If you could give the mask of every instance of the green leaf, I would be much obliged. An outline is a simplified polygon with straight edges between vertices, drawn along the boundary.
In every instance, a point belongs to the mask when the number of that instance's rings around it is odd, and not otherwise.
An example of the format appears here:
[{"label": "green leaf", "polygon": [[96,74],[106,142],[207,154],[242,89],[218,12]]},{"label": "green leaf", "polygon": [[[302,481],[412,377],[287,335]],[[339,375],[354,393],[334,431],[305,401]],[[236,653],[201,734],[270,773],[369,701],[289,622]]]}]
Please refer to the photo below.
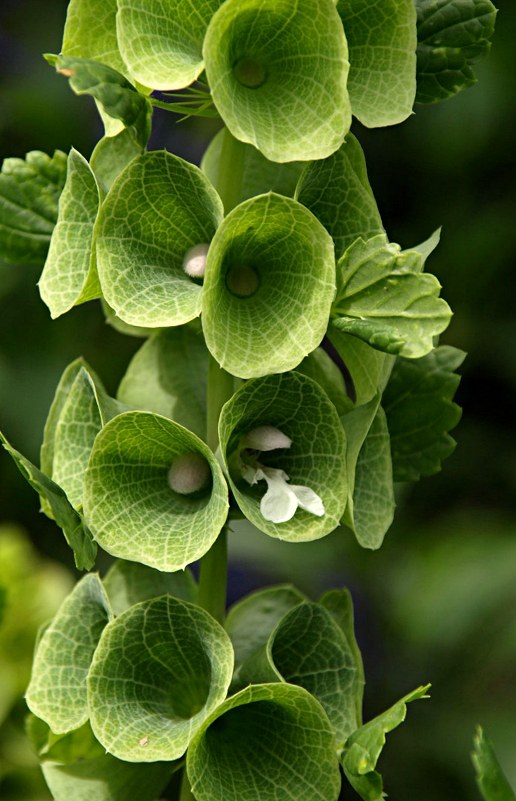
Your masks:
[{"label": "green leaf", "polygon": [[367,127],[385,126],[400,123],[411,114],[416,92],[416,48],[417,44],[416,13],[413,0],[337,0],[337,10],[342,20],[349,47],[350,72],[348,86],[353,114]]},{"label": "green leaf", "polygon": [[140,338],[146,338],[157,332],[155,328],[148,328],[141,326],[133,326],[121,320],[106,302],[104,298],[101,298],[101,304],[102,310],[105,316],[105,322],[116,331],[125,335]]},{"label": "green leaf", "polygon": [[109,397],[105,391],[101,382],[84,367],[81,367],[68,391],[55,426],[51,478],[63,488],[71,504],[80,512],[82,506],[84,476],[93,444],[98,433],[106,422],[126,408]]},{"label": "green leaf", "polygon": [[164,573],[138,563],[121,560],[116,560],[108,572],[103,581],[104,586],[109,598],[114,615],[118,615],[135,604],[168,593],[185,601],[196,602],[197,588],[192,575],[189,570],[172,573]]},{"label": "green leaf", "polygon": [[321,386],[335,406],[339,415],[343,415],[353,408],[353,404],[347,393],[347,390],[343,374],[337,365],[327,353],[320,347],[309,353],[297,368],[297,371],[313,379]]},{"label": "green leaf", "polygon": [[[164,417],[150,413],[137,411],[122,413],[105,425],[95,441],[85,479],[84,502],[85,517],[98,543],[108,552],[118,557],[141,562],[162,571],[171,572],[182,569],[208,551],[224,525],[228,511],[227,486],[217,461],[207,446],[193,433]],[[190,494],[181,494],[170,487],[169,470],[178,458],[186,454],[196,454],[206,469],[206,486]]]},{"label": "green leaf", "polygon": [[479,725],[476,732],[474,740],[474,750],[472,758],[476,774],[477,785],[485,801],[515,801],[516,796],[509,784],[499,764],[492,744]]},{"label": "green leaf", "polygon": [[[219,422],[220,447],[235,498],[245,516],[258,528],[270,536],[289,541],[298,542],[321,538],[337,527],[344,511],[347,493],[345,434],[335,408],[321,387],[310,378],[294,372],[261,378],[246,382],[223,408]],[[272,425],[292,440],[291,448],[271,451],[260,456],[264,465],[285,470],[293,485],[303,485],[313,490],[323,500],[325,512],[322,518],[298,508],[293,518],[285,523],[274,523],[264,518],[260,510],[260,500],[264,493],[263,481],[251,486],[241,475],[240,456],[245,444],[243,436],[262,425]]]},{"label": "green leaf", "polygon": [[147,762],[176,759],[184,754],[192,737],[207,717],[225,698],[233,670],[233,650],[228,636],[219,624],[202,608],[167,595],[137,604],[124,612],[106,627],[94,657],[88,680],[88,700],[91,712],[91,724],[95,735],[110,753],[119,758],[134,762]]},{"label": "green leaf", "polygon": [[416,101],[420,103],[431,103],[446,99],[476,83],[476,79],[472,65],[477,59],[487,54],[491,45],[490,40],[494,32],[497,10],[489,0],[416,0],[418,45],[417,52],[417,90]]},{"label": "green leaf", "polygon": [[325,158],[339,147],[350,127],[351,117],[346,85],[348,69],[346,41],[333,0],[306,0],[302,3],[273,0],[227,0],[213,16],[207,31],[203,50],[207,75],[215,105],[233,136],[258,148],[267,159],[281,162]]},{"label": "green leaf", "polygon": [[42,636],[35,655],[30,683],[26,695],[27,704],[33,713],[44,720],[55,733],[67,733],[83,725],[88,719],[86,679],[101,633],[111,616],[108,599],[97,574],[89,574],[84,577],[65,600],[51,623]]},{"label": "green leaf", "polygon": [[62,528],[66,541],[73,550],[76,568],[89,570],[93,566],[97,551],[97,547],[90,532],[84,523],[80,515],[74,510],[61,487],[45,475],[27,459],[10,445],[0,432],[0,441],[12,457],[23,476],[49,506],[53,517],[58,525]]},{"label": "green leaf", "polygon": [[3,161],[0,177],[0,256],[9,262],[42,265],[46,257],[51,237],[57,218],[58,202],[66,177],[66,155],[60,151],[55,151],[54,156],[50,157],[39,151],[32,151],[26,155],[25,159],[15,158],[8,158]]},{"label": "green leaf", "polygon": [[430,685],[426,685],[417,689],[404,697],[388,710],[362,726],[350,736],[346,743],[342,757],[342,764],[346,777],[354,789],[364,801],[381,801],[384,797],[382,776],[375,770],[378,759],[385,744],[385,735],[403,722],[406,716],[406,706],[409,702],[425,697]]},{"label": "green leaf", "polygon": [[42,299],[50,310],[53,319],[68,311],[74,306],[100,296],[101,292],[92,251],[93,229],[100,203],[99,189],[94,175],[86,160],[73,147],[68,158],[67,177],[59,202],[59,210],[57,223],[53,231],[48,254],[38,285]]},{"label": "green leaf", "polygon": [[367,239],[384,232],[379,211],[369,183],[364,155],[358,140],[349,132],[343,145],[327,159],[316,161],[307,166],[298,183],[295,197],[317,217],[334,239],[336,258],[340,258],[348,247],[359,237]]},{"label": "green leaf", "polygon": [[203,327],[208,348],[222,367],[232,374],[244,378],[286,371],[298,365],[306,355],[319,345],[326,331],[331,304],[335,293],[334,253],[332,239],[316,218],[300,204],[291,199],[270,193],[244,202],[230,213],[217,231],[209,251],[202,300]]},{"label": "green leaf", "polygon": [[452,401],[461,377],[454,372],[463,362],[466,353],[448,346],[441,346],[423,358],[415,360],[397,359],[391,377],[384,394],[384,404],[390,436],[395,481],[414,481],[425,475],[430,475],[440,470],[442,461],[455,449],[455,440],[447,433],[460,421],[461,409]]},{"label": "green leaf", "polygon": [[68,7],[61,50],[64,55],[97,61],[112,68],[120,73],[125,74],[127,70],[119,52],[117,41],[116,22],[117,4],[116,0],[70,0]]},{"label": "green leaf", "polygon": [[351,595],[347,589],[333,589],[323,594],[319,600],[320,604],[329,612],[343,633],[353,657],[354,664],[356,668],[353,679],[353,689],[350,693],[355,700],[355,707],[354,714],[357,728],[362,725],[362,705],[365,680],[363,667],[362,656],[355,637],[353,604]]},{"label": "green leaf", "polygon": [[144,85],[156,90],[179,89],[190,85],[200,74],[204,67],[202,52],[203,40],[210,20],[222,0],[154,0],[150,6],[148,0],[118,0],[117,31],[120,50],[132,76]]},{"label": "green leaf", "polygon": [[227,128],[223,128],[213,139],[206,150],[201,163],[201,168],[215,187],[223,201],[226,213],[245,200],[270,191],[293,198],[299,177],[305,166],[304,162],[289,162],[282,164],[270,161],[256,148],[234,138]]},{"label": "green leaf", "polygon": [[340,784],[335,738],[331,726],[320,704],[304,689],[290,684],[253,685],[228,699],[212,713],[191,743],[187,757],[187,770],[194,797],[199,801],[276,801],[280,798],[291,798],[297,801],[336,800],[339,794]]},{"label": "green leaf", "polygon": [[116,178],[135,156],[142,155],[143,149],[135,140],[129,128],[125,128],[114,136],[104,136],[96,145],[91,156],[90,165],[100,186],[104,193],[108,192]]},{"label": "green leaf", "polygon": [[161,327],[182,324],[198,316],[201,308],[201,287],[184,272],[183,263],[188,251],[199,244],[209,244],[222,218],[222,203],[207,179],[197,167],[165,151],[154,151],[134,159],[115,181],[100,211],[96,229],[97,266],[105,299],[121,320],[134,326]]},{"label": "green leaf", "polygon": [[373,420],[359,454],[356,466],[353,500],[353,529],[360,545],[366,548],[377,549],[382,545],[385,534],[393,521],[395,505],[390,437],[384,410],[380,405]]},{"label": "green leaf", "polygon": [[[99,105],[101,112],[112,120],[118,121],[130,131],[136,143],[144,148],[150,135],[152,111],[152,107],[148,99],[137,91],[133,85],[118,71],[97,61],[71,56],[65,56],[48,54],[44,58],[61,74],[68,78],[72,89],[78,95],[91,95]],[[106,124],[106,133],[111,134],[120,133],[120,124],[111,131]]]},{"label": "green leaf", "polygon": [[192,326],[182,326],[162,331],[148,339],[134,356],[118,389],[118,399],[124,403],[137,409],[154,412],[169,418],[191,430],[202,439],[206,440],[206,418],[208,353],[201,333]]},{"label": "green leaf", "polygon": [[364,340],[377,349],[411,358],[423,357],[433,349],[433,338],[444,331],[451,319],[451,311],[447,303],[439,297],[440,285],[435,276],[420,273],[422,257],[417,251],[400,252],[399,246],[386,243],[384,236],[377,236],[367,242],[360,239],[350,246],[338,264],[340,283],[337,299],[333,308],[333,325],[339,330]]},{"label": "green leaf", "polygon": [[378,391],[382,391],[386,385],[395,360],[395,357],[380,352],[369,345],[353,336],[343,333],[332,327],[329,332],[330,339],[342,360],[349,377],[351,384],[350,393],[358,406],[363,405],[371,401]]},{"label": "green leaf", "polygon": [[322,704],[335,731],[337,742],[342,744],[357,727],[358,721],[356,716],[357,698],[356,666],[353,651],[349,646],[342,630],[327,610],[318,603],[300,602],[280,619],[264,646],[249,657],[242,665],[237,675],[237,686],[241,687],[251,683],[282,681],[303,687]]},{"label": "green leaf", "polygon": [[307,599],[301,592],[291,585],[278,585],[251,593],[232,606],[227,615],[225,623],[225,627],[232,641],[235,654],[235,663],[237,667],[266,644],[272,631],[282,618],[293,608]]}]

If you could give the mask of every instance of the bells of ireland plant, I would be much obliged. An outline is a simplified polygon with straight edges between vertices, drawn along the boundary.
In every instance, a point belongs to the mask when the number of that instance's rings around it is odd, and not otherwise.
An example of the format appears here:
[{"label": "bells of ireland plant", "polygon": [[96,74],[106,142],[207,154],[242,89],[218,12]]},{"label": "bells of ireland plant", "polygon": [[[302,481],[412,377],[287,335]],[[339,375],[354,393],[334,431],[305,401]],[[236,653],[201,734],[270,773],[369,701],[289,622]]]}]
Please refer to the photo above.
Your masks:
[{"label": "bells of ireland plant", "polygon": [[180,325],[198,316],[201,308],[201,288],[197,277],[199,268],[194,266],[192,250],[198,256],[204,251],[198,247],[208,245],[221,221],[223,212],[220,199],[208,180],[197,167],[164,151],[153,151],[133,160],[115,181],[100,211],[95,229],[97,269],[105,300],[121,320],[132,325],[152,328]]},{"label": "bells of ireland plant", "polygon": [[305,356],[319,345],[327,329],[330,310],[335,291],[335,265],[333,241],[321,223],[303,206],[292,199],[269,192],[243,202],[230,213],[219,228],[211,244],[207,261],[202,300],[202,320],[206,343],[213,356],[225,370],[241,378],[248,378],[286,371],[297,366]]},{"label": "bells of ireland plant", "polygon": [[349,67],[346,37],[333,0],[226,0],[212,18],[207,31],[203,49],[207,77],[215,104],[228,129],[238,139],[253,145],[272,161],[283,162],[324,158],[336,150],[342,142],[352,120],[346,84]]},{"label": "bells of ireland plant", "polygon": [[233,651],[230,639],[222,627],[202,608],[167,594],[133,605],[106,627],[97,648],[88,677],[88,701],[93,732],[108,752],[121,759],[131,762],[148,762],[177,759],[184,754],[192,737],[208,716],[226,697],[233,669]]},{"label": "bells of ireland plant", "polygon": [[187,756],[187,770],[194,797],[200,801],[224,800],[231,801],[274,801],[292,799],[299,801],[311,801],[317,797],[326,801],[336,801],[339,795],[340,783],[336,742],[330,722],[320,703],[304,689],[287,683],[252,685],[229,698],[214,711],[191,742]]},{"label": "bells of ireland plant", "polygon": [[95,440],[86,474],[84,492],[84,513],[96,541],[108,552],[121,558],[139,562],[163,571],[174,571],[182,569],[208,551],[223,527],[228,511],[227,486],[218,463],[209,448],[196,435],[169,419],[153,413],[133,411],[118,415],[105,426]]},{"label": "bells of ireland plant", "polygon": [[256,379],[246,382],[222,409],[219,425],[220,445],[234,496],[243,513],[256,527],[273,537],[294,542],[312,540],[325,536],[337,527],[344,511],[347,491],[345,434],[336,410],[324,391],[313,379],[295,372]]}]

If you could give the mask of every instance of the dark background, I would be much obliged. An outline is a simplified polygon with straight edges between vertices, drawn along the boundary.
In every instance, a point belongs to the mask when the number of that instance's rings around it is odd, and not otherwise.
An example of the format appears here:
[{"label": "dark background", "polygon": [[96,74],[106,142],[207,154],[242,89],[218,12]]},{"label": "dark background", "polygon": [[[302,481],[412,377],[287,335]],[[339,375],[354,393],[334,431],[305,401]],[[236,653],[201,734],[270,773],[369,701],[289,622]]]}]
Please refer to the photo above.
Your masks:
[{"label": "dark background", "polygon": [[[367,716],[375,715],[417,685],[432,681],[432,700],[412,704],[406,724],[390,736],[381,764],[388,793],[399,801],[479,801],[469,756],[475,724],[482,722],[514,787],[516,783],[516,474],[514,414],[516,387],[516,318],[514,312],[514,255],[516,251],[515,76],[516,4],[502,0],[491,57],[478,65],[479,85],[438,106],[417,107],[415,115],[401,126],[380,130],[354,129],[366,152],[370,178],[390,239],[408,248],[443,225],[441,244],[427,266],[443,283],[443,294],[456,314],[441,341],[468,350],[458,399],[465,416],[455,432],[459,445],[441,473],[399,494],[398,516],[380,552],[364,552],[342,531],[317,543],[295,546],[281,544],[262,535],[240,531],[232,535],[232,598],[265,582],[293,580],[315,595],[327,586],[350,586],[355,599],[359,642],[365,655]],[[56,384],[65,366],[80,353],[94,366],[113,395],[129,358],[142,341],[122,336],[107,327],[97,303],[89,303],[52,322],[36,288],[40,269],[0,264],[0,426],[15,447],[37,462],[43,426]],[[41,52],[59,52],[66,0],[3,0],[0,10],[0,158],[23,155],[31,149],[68,151],[72,145],[88,158],[101,132],[92,101],[77,97],[41,58]],[[71,570],[71,557],[56,527],[38,512],[38,500],[5,454],[0,454],[0,523],[14,521],[26,528],[41,555],[61,561]],[[150,147],[166,148],[198,163],[215,124],[194,120],[177,125],[173,114],[159,113]],[[45,798],[44,789],[29,790],[22,779],[4,778],[0,769],[0,794],[7,799]]]}]

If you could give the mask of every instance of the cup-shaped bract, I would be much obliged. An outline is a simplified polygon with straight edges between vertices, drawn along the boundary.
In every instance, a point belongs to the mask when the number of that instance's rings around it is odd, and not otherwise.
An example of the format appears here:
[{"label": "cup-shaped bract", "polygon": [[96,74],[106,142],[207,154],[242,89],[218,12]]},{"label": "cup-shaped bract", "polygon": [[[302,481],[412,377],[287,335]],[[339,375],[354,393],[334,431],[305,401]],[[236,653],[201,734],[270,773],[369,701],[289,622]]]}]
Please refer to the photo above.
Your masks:
[{"label": "cup-shaped bract", "polygon": [[[248,520],[268,535],[293,542],[315,540],[328,534],[338,526],[346,505],[347,486],[345,434],[335,407],[321,387],[313,380],[299,373],[291,372],[247,381],[222,409],[219,424],[220,445],[235,499]],[[292,485],[301,485],[317,493],[324,505],[324,515],[317,516],[298,507],[290,521],[274,523],[264,517],[260,510],[260,502],[265,490],[264,482],[260,481],[252,486],[243,477],[240,468],[242,450],[245,446],[245,435],[262,425],[272,425],[291,439],[292,443],[289,449],[278,449],[263,454],[259,457],[264,466],[282,469],[289,477]]]},{"label": "cup-shaped bract", "polygon": [[134,411],[118,415],[104,427],[96,439],[86,473],[84,491],[84,512],[96,541],[108,552],[118,557],[142,563],[166,572],[178,571],[206,553],[219,534],[226,520],[228,508],[227,486],[218,463],[209,448],[196,435],[165,417],[151,413]]},{"label": "cup-shaped bract", "polygon": [[107,626],[97,648],[88,678],[88,697],[93,733],[110,754],[129,762],[148,762],[177,759],[184,754],[192,737],[212,711],[225,699],[233,668],[233,651],[230,639],[221,626],[203,608],[167,595],[137,604],[123,613]]},{"label": "cup-shaped bract", "polygon": [[346,85],[349,67],[347,45],[342,25],[333,0],[226,0],[213,17],[207,31],[203,50],[207,75],[215,104],[228,128],[236,138],[254,145],[270,160],[279,162],[325,158],[338,148],[350,126],[350,108]]},{"label": "cup-shaped bract", "polygon": [[123,58],[133,78],[145,86],[158,90],[177,89],[185,87],[192,83],[203,70],[202,46],[206,29],[213,14],[221,4],[221,0],[155,0],[151,4],[146,0],[118,0],[117,29],[118,44]]},{"label": "cup-shaped bract", "polygon": [[336,801],[340,788],[336,742],[330,722],[319,702],[304,689],[287,683],[252,685],[226,700],[208,719],[191,743],[187,757],[187,770],[195,798],[201,801],[312,801],[317,798],[326,801]]},{"label": "cup-shaped bract", "polygon": [[186,274],[183,267],[185,256],[193,246],[210,243],[224,211],[220,199],[208,180],[197,167],[165,151],[152,151],[134,159],[115,181],[100,211],[95,231],[97,267],[105,299],[121,320],[132,325],[152,328],[179,325],[199,316],[201,304],[201,286]]},{"label": "cup-shaped bract", "polygon": [[306,355],[318,346],[326,332],[332,302],[335,292],[335,263],[332,239],[319,221],[304,207],[292,199],[271,193],[245,201],[230,213],[218,230],[211,244],[204,283],[202,310],[203,327],[208,348],[223,368],[234,375],[246,378],[287,371],[298,365]]}]

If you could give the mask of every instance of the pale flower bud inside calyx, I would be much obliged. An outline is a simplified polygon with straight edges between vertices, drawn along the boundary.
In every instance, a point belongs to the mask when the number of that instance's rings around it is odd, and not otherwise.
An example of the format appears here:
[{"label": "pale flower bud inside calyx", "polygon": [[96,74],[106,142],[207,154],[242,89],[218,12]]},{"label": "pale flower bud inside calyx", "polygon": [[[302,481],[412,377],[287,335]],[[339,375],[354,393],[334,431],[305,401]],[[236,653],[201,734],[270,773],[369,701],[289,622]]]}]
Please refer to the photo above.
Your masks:
[{"label": "pale flower bud inside calyx", "polygon": [[182,495],[188,495],[194,493],[207,487],[211,477],[211,471],[209,463],[201,454],[194,452],[181,454],[174,459],[168,472],[168,483],[171,489],[175,492]]},{"label": "pale flower bud inside calyx", "polygon": [[209,250],[209,244],[205,243],[201,243],[194,246],[187,251],[183,261],[183,270],[190,278],[203,278],[205,273],[208,250]]},{"label": "pale flower bud inside calyx", "polygon": [[253,429],[244,436],[242,440],[242,445],[247,448],[260,451],[269,451],[282,448],[290,448],[292,444],[292,440],[280,430],[270,425],[263,425]]}]

